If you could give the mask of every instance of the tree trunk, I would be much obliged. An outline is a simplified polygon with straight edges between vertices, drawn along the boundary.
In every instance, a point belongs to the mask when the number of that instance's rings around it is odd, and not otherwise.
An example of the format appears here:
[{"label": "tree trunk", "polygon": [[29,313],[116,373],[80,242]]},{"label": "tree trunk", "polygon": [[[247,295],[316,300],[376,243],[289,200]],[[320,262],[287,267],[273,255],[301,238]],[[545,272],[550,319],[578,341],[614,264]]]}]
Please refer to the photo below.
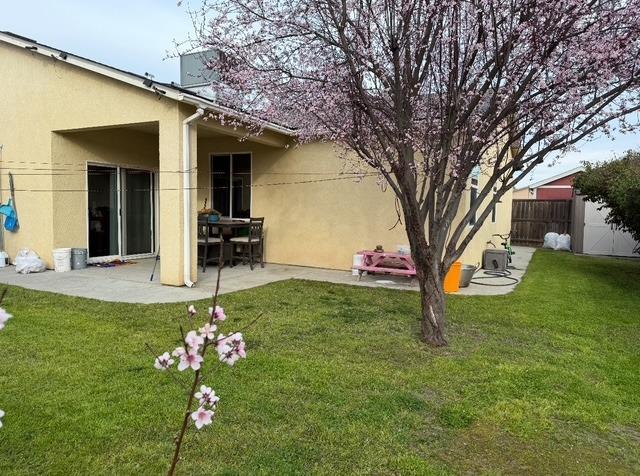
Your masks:
[{"label": "tree trunk", "polygon": [[422,336],[425,342],[435,347],[439,347],[448,345],[445,335],[445,310],[446,303],[442,280],[432,264],[428,263],[423,263],[419,264],[416,262],[417,275],[420,289],[422,318],[421,326]]},{"label": "tree trunk", "polygon": [[434,347],[439,347],[448,345],[445,335],[445,297],[440,267],[440,259],[434,255],[433,249],[438,249],[434,246],[429,246],[426,239],[424,226],[416,216],[411,217],[405,209],[405,221],[407,233],[411,247],[412,257],[416,267],[416,273],[420,288],[422,320],[421,326],[423,340]]}]

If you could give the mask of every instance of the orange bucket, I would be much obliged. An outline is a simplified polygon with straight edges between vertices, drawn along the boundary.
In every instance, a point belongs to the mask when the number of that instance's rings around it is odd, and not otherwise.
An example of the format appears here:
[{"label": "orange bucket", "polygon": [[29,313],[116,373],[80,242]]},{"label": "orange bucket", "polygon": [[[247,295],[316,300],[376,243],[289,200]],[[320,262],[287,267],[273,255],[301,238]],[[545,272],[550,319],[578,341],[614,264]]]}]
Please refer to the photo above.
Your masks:
[{"label": "orange bucket", "polygon": [[459,261],[455,261],[448,272],[445,277],[444,284],[444,291],[447,293],[454,293],[459,291],[459,287],[461,272],[462,263]]}]

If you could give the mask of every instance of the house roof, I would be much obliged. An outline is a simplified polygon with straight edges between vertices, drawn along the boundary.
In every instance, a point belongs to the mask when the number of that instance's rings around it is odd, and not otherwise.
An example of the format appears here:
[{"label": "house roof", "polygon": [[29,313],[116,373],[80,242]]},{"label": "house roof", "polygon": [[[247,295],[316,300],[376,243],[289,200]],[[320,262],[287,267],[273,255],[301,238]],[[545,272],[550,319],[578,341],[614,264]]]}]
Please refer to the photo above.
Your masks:
[{"label": "house roof", "polygon": [[142,89],[154,94],[159,94],[179,102],[190,104],[203,109],[233,117],[241,120],[261,123],[266,129],[286,135],[294,135],[295,130],[276,124],[272,123],[217,103],[211,99],[184,88],[174,82],[168,83],[157,81],[147,76],[131,72],[105,64],[55,48],[42,44],[36,41],[8,31],[0,31],[0,41],[17,46],[72,65],[131,85]]},{"label": "house roof", "polygon": [[541,180],[527,184],[523,184],[515,187],[516,190],[529,189],[534,189],[539,187],[569,176],[584,171],[584,167],[579,166],[542,180]]}]

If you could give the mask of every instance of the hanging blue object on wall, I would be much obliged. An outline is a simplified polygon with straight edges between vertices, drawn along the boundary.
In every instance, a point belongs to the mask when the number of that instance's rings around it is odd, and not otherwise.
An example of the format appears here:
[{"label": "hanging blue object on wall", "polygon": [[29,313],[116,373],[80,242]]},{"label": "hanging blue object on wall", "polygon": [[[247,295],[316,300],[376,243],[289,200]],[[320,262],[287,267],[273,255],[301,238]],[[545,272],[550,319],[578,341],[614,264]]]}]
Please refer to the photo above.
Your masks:
[{"label": "hanging blue object on wall", "polygon": [[8,203],[4,205],[0,205],[0,213],[6,217],[4,221],[4,228],[8,231],[15,232],[19,228],[19,224],[17,214],[13,205],[13,200],[10,198]]},{"label": "hanging blue object on wall", "polygon": [[15,232],[19,229],[19,225],[16,207],[15,206],[15,191],[12,173],[9,172],[9,178],[11,198],[9,199],[8,203],[4,205],[0,205],[0,213],[6,217],[4,223],[4,228],[8,231]]}]

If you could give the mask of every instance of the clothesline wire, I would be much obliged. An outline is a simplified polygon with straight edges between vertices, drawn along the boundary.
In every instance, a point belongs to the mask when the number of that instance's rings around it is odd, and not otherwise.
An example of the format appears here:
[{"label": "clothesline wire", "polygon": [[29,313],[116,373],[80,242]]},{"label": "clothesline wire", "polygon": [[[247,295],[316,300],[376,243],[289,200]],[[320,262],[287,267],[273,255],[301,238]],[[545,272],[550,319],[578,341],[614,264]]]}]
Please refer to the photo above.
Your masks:
[{"label": "clothesline wire", "polygon": [[[154,188],[133,188],[97,189],[80,188],[76,189],[26,189],[16,188],[14,192],[114,192],[128,191],[135,192],[168,191],[199,190],[225,190],[243,188],[253,188],[275,186],[297,185],[304,184],[320,183],[327,182],[345,180],[353,180],[362,177],[366,177],[377,176],[377,173],[368,173],[356,176],[321,178],[323,179],[303,180],[286,182],[282,182],[259,184],[247,184],[228,186],[214,187],[210,186],[202,187],[186,187],[166,188],[162,187]],[[0,192],[10,191],[8,189],[0,188]]]},{"label": "clothesline wire", "polygon": [[[324,173],[320,172],[304,173],[286,173],[260,172],[259,175],[282,176],[347,176],[352,178],[370,174],[369,172],[339,173]],[[81,172],[69,173],[64,172],[42,173],[28,173],[12,172],[16,169],[4,169],[0,168],[0,171],[5,170],[12,173],[14,177],[26,176],[35,177],[56,177],[60,176],[77,177],[84,177],[87,175]],[[233,176],[247,176],[254,175],[250,172],[235,172],[234,170]],[[164,175],[174,172],[163,171],[159,172],[155,171],[140,171],[143,172]],[[223,172],[216,172],[212,173],[205,174],[208,175],[228,176],[230,174]],[[92,173],[91,171],[87,173],[90,176],[101,176],[104,174],[98,173]],[[182,172],[176,172],[177,173],[184,173]]]},{"label": "clothesline wire", "polygon": [[[111,168],[115,169],[118,166],[103,165],[96,165],[96,169],[92,170],[88,167],[78,167],[78,164],[67,163],[47,162],[11,161],[5,160],[0,162],[0,170],[10,171],[19,170],[29,171],[29,173],[14,173],[14,176],[24,176],[28,175],[37,176],[60,175],[75,175],[87,173],[101,173],[100,168]],[[260,175],[329,175],[333,176],[342,175],[351,175],[355,176],[362,175],[364,172],[313,172],[261,172]],[[152,171],[134,168],[120,167],[129,170],[135,171],[152,172],[158,174],[166,174],[171,173],[180,174],[196,172],[199,167],[193,167],[186,170],[166,170]],[[18,166],[7,167],[4,165],[9,163],[27,165],[46,165],[49,167],[16,167]],[[247,172],[233,172],[237,175],[246,175],[251,174],[251,170]],[[225,172],[217,172],[213,171],[208,174],[215,175],[225,175]],[[69,166],[70,167],[52,167],[53,164]],[[43,173],[31,173],[33,172],[45,172]],[[69,174],[65,172],[74,172]]]}]

